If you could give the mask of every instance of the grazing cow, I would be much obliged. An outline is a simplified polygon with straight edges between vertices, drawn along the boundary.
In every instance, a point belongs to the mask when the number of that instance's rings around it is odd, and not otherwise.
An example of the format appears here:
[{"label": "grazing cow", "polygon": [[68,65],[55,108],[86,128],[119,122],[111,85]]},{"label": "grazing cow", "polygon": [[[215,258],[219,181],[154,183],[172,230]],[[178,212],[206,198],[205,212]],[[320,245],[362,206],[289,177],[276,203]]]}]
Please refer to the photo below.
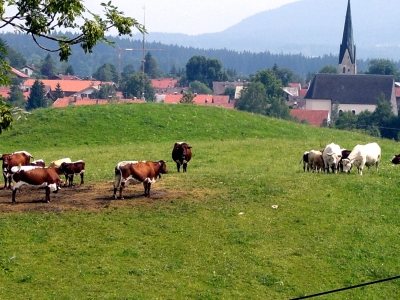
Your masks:
[{"label": "grazing cow", "polygon": [[[63,173],[60,169],[61,164],[64,162],[70,163],[72,162],[70,158],[63,158],[51,162],[48,167],[56,170],[57,174],[62,175]],[[66,175],[66,179],[65,180],[67,184],[68,180],[67,176]]]},{"label": "grazing cow", "polygon": [[339,162],[339,168],[341,172],[345,172],[343,170],[343,161],[341,160],[348,158],[348,157],[351,152],[351,151],[346,149],[342,149],[341,152],[342,152],[342,156]]},{"label": "grazing cow", "polygon": [[117,190],[119,187],[119,195],[120,199],[124,199],[123,194],[123,189],[130,183],[136,184],[143,183],[144,189],[144,193],[145,197],[150,197],[150,192],[151,184],[156,182],[156,178],[161,178],[161,174],[166,174],[168,172],[165,161],[161,160],[156,162],[148,161],[125,161],[119,162],[115,168],[115,172],[114,191],[113,197],[117,200]]},{"label": "grazing cow", "polygon": [[339,145],[332,143],[328,145],[327,145],[323,151],[322,153],[322,157],[324,162],[324,165],[325,173],[329,173],[329,170],[331,167],[332,173],[336,174],[337,173],[338,165],[342,155],[341,149]]},{"label": "grazing cow", "polygon": [[308,172],[309,170],[309,151],[305,151],[303,154],[302,159],[301,158],[300,163],[303,162],[303,170],[305,173],[306,167]]},{"label": "grazing cow", "polygon": [[4,184],[4,188],[7,188],[7,179],[8,181],[8,187],[10,190],[11,186],[11,168],[15,166],[22,165],[20,166],[28,165],[30,161],[30,159],[34,157],[29,153],[25,151],[19,151],[9,154],[2,154],[0,160],[4,161],[3,162],[2,165],[3,175],[5,183]]},{"label": "grazing cow", "polygon": [[322,171],[324,167],[324,163],[322,157],[322,152],[317,150],[311,150],[309,153],[308,159],[309,163],[309,167],[312,172],[318,172]]},{"label": "grazing cow", "polygon": [[380,146],[376,143],[371,143],[364,145],[356,145],[346,159],[343,159],[343,168],[344,172],[348,172],[353,164],[358,168],[358,174],[362,175],[363,167],[366,166],[368,167],[368,172],[370,171],[370,167],[374,165],[376,166],[376,171],[378,171],[380,161],[381,157],[381,150]]},{"label": "grazing cow", "polygon": [[81,185],[85,183],[84,182],[85,162],[81,160],[78,161],[69,163],[68,162],[64,162],[60,165],[59,169],[66,177],[66,185],[70,186],[70,188],[73,184],[73,179],[74,175],[80,175],[81,179]]},{"label": "grazing cow", "polygon": [[190,160],[192,155],[191,150],[192,147],[187,144],[188,143],[182,142],[176,142],[174,145],[172,152],[172,158],[176,163],[177,167],[177,171],[180,172],[180,167],[182,164],[183,168],[183,172],[187,172],[187,165]]},{"label": "grazing cow", "polygon": [[400,154],[396,155],[394,155],[391,160],[391,163],[396,164],[400,164]]},{"label": "grazing cow", "polygon": [[40,160],[36,160],[29,163],[28,166],[32,166],[45,167],[45,163],[43,159],[38,159]]},{"label": "grazing cow", "polygon": [[50,202],[50,191],[57,193],[60,188],[61,180],[59,176],[55,170],[51,168],[46,168],[36,167],[30,166],[34,168],[30,170],[24,170],[22,169],[18,171],[11,176],[13,182],[12,195],[12,203],[17,203],[15,198],[17,190],[23,185],[33,186],[38,187],[45,187],[46,192],[46,196],[45,198],[46,202]]}]

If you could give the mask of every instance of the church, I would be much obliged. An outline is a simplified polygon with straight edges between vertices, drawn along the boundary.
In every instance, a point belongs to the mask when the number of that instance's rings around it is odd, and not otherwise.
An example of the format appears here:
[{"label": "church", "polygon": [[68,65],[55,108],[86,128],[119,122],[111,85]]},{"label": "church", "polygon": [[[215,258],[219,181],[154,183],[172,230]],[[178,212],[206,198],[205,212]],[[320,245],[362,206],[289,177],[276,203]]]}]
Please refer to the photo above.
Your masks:
[{"label": "church", "polygon": [[332,111],[333,105],[337,104],[340,111],[350,111],[356,114],[366,110],[373,112],[376,107],[378,97],[384,96],[385,100],[391,103],[393,112],[396,116],[398,112],[395,89],[395,83],[394,76],[390,75],[357,74],[356,48],[353,37],[353,30],[351,14],[350,0],[348,0],[343,36],[339,54],[338,70],[338,74],[316,74],[311,82],[307,92],[304,97],[306,110],[322,110],[329,111],[328,116],[330,116]]}]

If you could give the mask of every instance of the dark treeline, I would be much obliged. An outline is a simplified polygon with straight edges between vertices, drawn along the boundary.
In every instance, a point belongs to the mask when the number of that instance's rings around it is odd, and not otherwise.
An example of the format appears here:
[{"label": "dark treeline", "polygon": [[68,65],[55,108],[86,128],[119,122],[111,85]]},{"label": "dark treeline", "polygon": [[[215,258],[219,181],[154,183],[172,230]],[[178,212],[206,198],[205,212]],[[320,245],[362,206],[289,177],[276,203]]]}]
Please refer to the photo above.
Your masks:
[{"label": "dark treeline", "polygon": [[[96,69],[107,62],[123,69],[125,65],[132,64],[139,71],[143,57],[143,52],[150,52],[153,57],[158,61],[159,68],[167,75],[172,67],[184,69],[188,61],[192,56],[199,55],[220,60],[224,68],[235,70],[238,75],[251,75],[262,69],[272,68],[275,64],[283,68],[290,68],[294,73],[304,77],[308,74],[318,72],[323,66],[330,65],[337,66],[339,56],[331,54],[315,57],[307,57],[301,54],[274,54],[268,51],[256,53],[248,51],[239,52],[226,49],[203,49],[173,45],[167,45],[156,42],[146,42],[144,51],[142,40],[133,40],[126,38],[110,37],[111,41],[115,42],[114,47],[106,44],[100,44],[96,46],[92,54],[85,54],[78,44],[73,47],[73,53],[68,62],[75,69],[75,75],[83,77],[91,76]],[[10,47],[21,53],[30,64],[38,62],[49,53],[38,47],[29,35],[14,33],[1,33],[0,37],[6,41]],[[369,60],[358,60],[358,68],[360,72],[367,71]],[[50,41],[38,39],[46,49],[53,49],[57,47]],[[52,53],[53,60],[58,61],[58,53]],[[73,35],[74,34],[59,33],[59,35]],[[400,63],[395,63],[398,68]]]}]

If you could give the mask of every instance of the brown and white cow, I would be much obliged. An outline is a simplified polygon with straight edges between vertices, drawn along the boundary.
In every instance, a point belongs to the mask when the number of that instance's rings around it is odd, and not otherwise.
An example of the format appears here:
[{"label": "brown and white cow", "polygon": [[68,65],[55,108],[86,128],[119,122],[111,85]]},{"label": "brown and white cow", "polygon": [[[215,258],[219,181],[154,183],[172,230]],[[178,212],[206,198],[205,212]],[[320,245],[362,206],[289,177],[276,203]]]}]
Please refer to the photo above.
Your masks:
[{"label": "brown and white cow", "polygon": [[156,182],[157,178],[161,178],[161,174],[165,174],[168,173],[165,161],[161,160],[156,162],[150,161],[125,161],[119,162],[115,168],[115,172],[114,191],[113,197],[117,200],[117,190],[119,187],[119,198],[124,200],[123,194],[123,190],[129,183],[136,184],[143,183],[144,189],[144,193],[145,197],[150,197],[150,192],[151,184]]},{"label": "brown and white cow", "polygon": [[4,188],[7,188],[7,180],[8,182],[8,188],[11,188],[11,176],[12,174],[11,169],[12,167],[21,165],[22,166],[28,165],[30,163],[30,159],[34,157],[31,154],[26,151],[18,151],[10,154],[2,154],[0,160],[4,161],[3,162],[2,165],[3,175],[5,183],[4,184]]},{"label": "brown and white cow", "polygon": [[192,156],[191,149],[192,147],[187,144],[188,143],[182,142],[176,142],[174,145],[172,152],[172,158],[176,163],[177,167],[177,171],[180,172],[180,167],[182,164],[183,168],[183,172],[187,172],[187,165],[189,161],[190,161]]},{"label": "brown and white cow", "polygon": [[50,203],[50,191],[57,193],[60,188],[61,183],[61,179],[57,173],[53,168],[48,168],[34,167],[30,170],[25,170],[21,169],[15,173],[11,177],[13,182],[12,193],[12,203],[16,203],[16,193],[19,188],[24,185],[35,187],[44,187],[46,191],[46,196],[45,201]]},{"label": "brown and white cow", "polygon": [[[51,162],[48,167],[56,170],[57,174],[62,175],[63,173],[60,169],[61,164],[64,162],[70,163],[72,162],[70,158],[63,158]],[[68,180],[67,175],[65,181],[68,182]]]},{"label": "brown and white cow", "polygon": [[70,163],[66,162],[61,163],[59,170],[61,172],[66,176],[66,185],[67,185],[71,187],[73,185],[73,181],[74,175],[80,175],[81,179],[81,185],[84,184],[85,163],[82,159],[77,161],[73,162]]}]

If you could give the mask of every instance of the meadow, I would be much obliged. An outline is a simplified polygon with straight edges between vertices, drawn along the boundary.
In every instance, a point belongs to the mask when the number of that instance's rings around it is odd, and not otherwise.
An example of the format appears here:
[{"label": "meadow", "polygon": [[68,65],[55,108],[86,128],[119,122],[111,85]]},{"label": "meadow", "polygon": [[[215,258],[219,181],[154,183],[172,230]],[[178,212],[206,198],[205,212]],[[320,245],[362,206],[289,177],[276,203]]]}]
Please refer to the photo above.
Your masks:
[{"label": "meadow", "polygon": [[[101,208],[68,210],[58,209],[62,200],[57,194],[49,204],[32,203],[29,210],[7,212],[8,203],[0,203],[0,299],[289,299],[400,275],[399,244],[400,224],[398,194],[400,183],[400,169],[390,163],[390,157],[400,152],[398,143],[357,133],[308,126],[227,109],[189,105],[121,104],[36,110],[26,120],[17,122],[13,129],[2,134],[1,153],[24,150],[47,162],[63,157],[86,161],[86,186],[110,186],[103,197],[111,197],[114,166],[121,160],[166,160],[169,172],[151,188],[156,197],[144,200],[142,186],[129,186],[123,194],[137,196],[122,200],[111,200]],[[382,162],[378,173],[374,168],[360,176],[353,171],[349,174],[320,174],[303,172],[300,162],[304,150],[319,149],[332,142],[350,150],[357,144],[376,142],[382,147]],[[324,296],[316,299],[400,299],[400,279]],[[186,141],[192,146],[193,156],[186,173],[177,173],[175,164],[171,160],[171,151],[175,141]],[[35,205],[47,205],[48,209],[42,211],[35,209]],[[78,201],[95,201],[81,196]]]}]

